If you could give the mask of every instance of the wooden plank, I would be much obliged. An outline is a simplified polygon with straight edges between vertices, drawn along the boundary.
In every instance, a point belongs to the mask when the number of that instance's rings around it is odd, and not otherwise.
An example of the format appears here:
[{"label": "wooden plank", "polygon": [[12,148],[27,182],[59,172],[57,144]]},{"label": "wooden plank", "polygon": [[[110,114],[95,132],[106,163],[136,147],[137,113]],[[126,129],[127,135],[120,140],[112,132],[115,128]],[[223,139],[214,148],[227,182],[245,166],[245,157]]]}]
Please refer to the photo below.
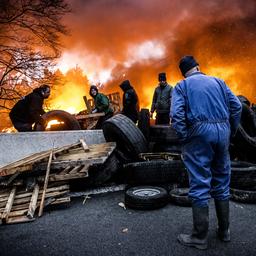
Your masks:
[{"label": "wooden plank", "polygon": [[35,211],[36,209],[37,203],[39,192],[39,186],[37,183],[34,188],[34,190],[32,194],[30,203],[27,214],[27,217],[31,219],[32,217],[33,219]]},{"label": "wooden plank", "polygon": [[[31,195],[30,197],[28,197],[17,199],[15,198],[14,202],[13,203],[13,207],[16,206],[20,205],[21,204],[27,204],[25,203],[29,204],[31,199]],[[48,193],[46,194],[45,198],[47,198],[59,196],[65,194],[69,192],[69,190],[61,190],[63,191],[59,191]],[[0,203],[0,208],[5,207],[6,203]],[[42,193],[40,193],[38,197],[38,200],[41,200],[42,198]]]},{"label": "wooden plank", "polygon": [[10,219],[6,220],[6,224],[14,224],[18,223],[31,222],[35,220],[36,219],[29,219],[28,217],[24,216],[19,216],[17,217],[8,218]]},{"label": "wooden plank", "polygon": [[71,168],[70,166],[66,166],[68,167],[64,168],[64,170],[58,173],[61,175],[64,175],[68,173]]},{"label": "wooden plank", "polygon": [[[89,166],[91,165],[84,165],[80,171],[78,172],[80,173],[84,173],[88,172]],[[88,176],[88,173],[87,174]]]},{"label": "wooden plank", "polygon": [[64,203],[68,203],[72,200],[71,199],[70,197],[65,197],[63,198],[58,198],[50,204],[53,205],[55,205]]},{"label": "wooden plank", "polygon": [[49,181],[60,181],[69,180],[73,179],[84,178],[88,177],[88,173],[86,172],[82,173],[72,174],[68,175],[70,174],[62,175],[54,175],[49,177]]},{"label": "wooden plank", "polygon": [[77,165],[79,166],[75,166],[67,175],[70,175],[77,174],[82,167],[81,165]]},{"label": "wooden plank", "polygon": [[[49,158],[50,155],[52,150],[48,150],[42,152],[33,154],[20,160],[14,162],[4,166],[0,167],[0,176],[4,176],[13,174],[17,172],[17,171],[22,172],[30,170],[32,170],[33,164],[44,159]],[[71,148],[81,146],[81,142],[77,142],[77,143],[72,144],[57,148],[53,149],[53,154],[62,153]]]},{"label": "wooden plank", "polygon": [[103,112],[99,112],[101,113],[97,113],[85,115],[76,115],[75,117],[77,120],[84,119],[94,118],[103,116],[106,114]]},{"label": "wooden plank", "polygon": [[5,209],[2,214],[1,217],[1,218],[6,220],[7,218],[8,220],[8,216],[11,210],[15,196],[16,192],[16,186],[14,186],[11,191],[6,205]]},{"label": "wooden plank", "polygon": [[[12,207],[12,211],[25,210],[26,209],[27,210],[29,206],[29,205],[28,201],[27,203],[17,205],[13,205]],[[4,211],[5,208],[0,208],[0,213]]]},{"label": "wooden plank", "polygon": [[[66,184],[66,185],[57,186],[49,188],[47,188],[47,190],[46,194],[49,195],[47,194],[51,195],[52,192],[56,192],[56,191],[58,192],[63,190],[67,190],[69,189],[69,185]],[[22,191],[17,191],[16,193],[14,202],[18,199],[27,198],[25,197],[30,197],[32,196],[32,192],[27,192],[24,190]],[[10,192],[7,194],[6,194],[5,198],[0,198],[0,203],[4,202],[8,200],[8,195],[9,197]],[[40,190],[39,195],[43,194],[42,193],[42,190]],[[44,181],[44,178],[43,179]]]},{"label": "wooden plank", "polygon": [[53,150],[52,150],[50,155],[49,158],[46,172],[44,185],[43,190],[42,197],[39,210],[38,217],[41,217],[43,212],[44,202],[47,188],[48,184],[49,177],[51,164],[52,160],[53,152]]},{"label": "wooden plank", "polygon": [[88,146],[84,140],[85,139],[80,139],[81,144],[85,152],[88,152],[89,151],[89,147]]},{"label": "wooden plank", "polygon": [[15,217],[19,216],[26,215],[26,214],[28,210],[29,209],[20,209],[22,210],[11,211],[8,216],[8,218]]},{"label": "wooden plank", "polygon": [[88,113],[90,113],[91,115],[92,111],[91,106],[89,102],[88,101],[86,96],[83,96],[83,99],[85,103]]},{"label": "wooden plank", "polygon": [[5,169],[0,171],[0,176],[4,176],[16,174],[14,173],[18,172],[31,171],[33,166],[31,165],[33,164],[29,164],[24,166],[19,166],[12,168]]}]

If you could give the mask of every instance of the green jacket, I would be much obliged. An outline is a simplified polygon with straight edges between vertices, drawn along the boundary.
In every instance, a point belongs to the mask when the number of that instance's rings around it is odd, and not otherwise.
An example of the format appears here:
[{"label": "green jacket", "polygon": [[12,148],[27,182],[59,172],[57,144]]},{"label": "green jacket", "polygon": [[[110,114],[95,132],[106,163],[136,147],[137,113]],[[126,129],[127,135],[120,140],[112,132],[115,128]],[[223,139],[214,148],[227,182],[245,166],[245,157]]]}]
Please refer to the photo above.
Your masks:
[{"label": "green jacket", "polygon": [[104,112],[105,114],[112,113],[113,113],[113,109],[110,106],[108,97],[101,93],[97,93],[96,97],[94,99],[95,108],[99,111],[97,112]]}]

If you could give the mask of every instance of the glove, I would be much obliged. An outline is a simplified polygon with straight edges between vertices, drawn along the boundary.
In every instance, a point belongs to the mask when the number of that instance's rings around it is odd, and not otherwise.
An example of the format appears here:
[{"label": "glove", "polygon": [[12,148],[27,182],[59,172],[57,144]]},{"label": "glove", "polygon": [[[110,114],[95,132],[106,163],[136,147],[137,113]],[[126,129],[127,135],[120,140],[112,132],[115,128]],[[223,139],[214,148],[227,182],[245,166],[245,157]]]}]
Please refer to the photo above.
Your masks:
[{"label": "glove", "polygon": [[97,108],[96,108],[92,110],[92,114],[97,113],[98,112]]}]

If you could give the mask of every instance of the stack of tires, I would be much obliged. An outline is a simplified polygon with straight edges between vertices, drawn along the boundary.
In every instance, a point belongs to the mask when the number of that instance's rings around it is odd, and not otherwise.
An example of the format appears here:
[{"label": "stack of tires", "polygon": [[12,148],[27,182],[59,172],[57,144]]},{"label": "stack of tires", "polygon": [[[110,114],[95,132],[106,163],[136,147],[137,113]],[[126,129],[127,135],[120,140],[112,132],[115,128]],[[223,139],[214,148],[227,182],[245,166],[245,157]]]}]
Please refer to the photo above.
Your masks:
[{"label": "stack of tires", "polygon": [[[135,209],[146,210],[159,208],[165,206],[171,198],[168,191],[169,186],[174,187],[174,184],[187,184],[188,180],[184,164],[181,159],[179,160],[164,160],[144,161],[139,157],[140,153],[147,153],[149,148],[148,146],[151,133],[149,127],[149,111],[142,111],[143,121],[138,124],[139,128],[128,118],[120,114],[114,116],[103,123],[103,131],[106,141],[113,141],[117,143],[116,153],[119,158],[119,160],[125,163],[119,173],[119,181],[126,183],[128,188],[125,193],[125,202],[126,206]],[[172,194],[177,200],[177,196],[188,196],[179,190],[173,190]]]},{"label": "stack of tires", "polygon": [[247,99],[243,96],[239,96],[239,98],[242,104],[242,112],[240,124],[238,128],[237,132],[234,138],[232,139],[231,144],[232,144],[231,151],[231,156],[234,160],[235,157],[241,161],[245,161],[249,162],[256,163],[256,157],[255,159],[256,151],[256,116],[255,112],[251,109],[249,100]]},{"label": "stack of tires", "polygon": [[150,118],[149,109],[141,109],[138,123],[138,127],[144,135],[145,137],[148,141],[150,148],[153,152],[170,152],[181,153],[181,145],[175,131],[174,130],[170,125],[150,125]]}]

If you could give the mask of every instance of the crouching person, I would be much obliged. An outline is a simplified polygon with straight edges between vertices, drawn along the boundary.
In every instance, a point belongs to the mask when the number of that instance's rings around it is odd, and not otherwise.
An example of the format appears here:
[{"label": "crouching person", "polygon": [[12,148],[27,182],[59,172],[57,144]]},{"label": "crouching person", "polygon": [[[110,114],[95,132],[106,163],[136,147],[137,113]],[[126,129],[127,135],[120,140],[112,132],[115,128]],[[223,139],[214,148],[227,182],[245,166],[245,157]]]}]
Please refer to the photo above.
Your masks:
[{"label": "crouching person", "polygon": [[189,196],[192,201],[193,225],[193,230],[191,234],[179,234],[178,241],[186,246],[191,246],[200,249],[207,249],[207,239],[209,222],[208,211],[208,201],[212,195],[215,201],[216,212],[218,220],[218,236],[221,241],[230,242],[229,215],[229,187],[231,171],[230,163],[229,150],[230,136],[234,135],[239,124],[241,112],[241,104],[238,99],[227,86],[224,81],[214,77],[208,76],[200,72],[199,65],[193,56],[184,56],[180,62],[179,67],[185,79],[176,85],[173,91],[172,97],[171,114],[171,121],[173,127],[184,144],[182,155],[189,174],[190,187]]},{"label": "crouching person", "polygon": [[44,84],[38,88],[34,89],[33,92],[27,95],[17,102],[12,109],[9,114],[11,120],[13,125],[17,131],[22,132],[29,132],[33,130],[33,127],[32,129],[34,123],[38,123],[42,125],[42,126],[46,126],[43,118],[41,117],[45,112],[43,108],[44,99],[47,99],[50,95],[50,89],[49,85]]},{"label": "crouching person", "polygon": [[113,115],[113,110],[110,106],[109,100],[107,96],[103,94],[98,92],[98,88],[94,85],[91,85],[89,93],[92,98],[93,98],[95,107],[92,111],[92,113],[98,113],[102,112],[106,115],[99,117],[99,118],[97,123],[95,127],[95,129],[101,129],[102,127],[103,122],[112,117]]}]

